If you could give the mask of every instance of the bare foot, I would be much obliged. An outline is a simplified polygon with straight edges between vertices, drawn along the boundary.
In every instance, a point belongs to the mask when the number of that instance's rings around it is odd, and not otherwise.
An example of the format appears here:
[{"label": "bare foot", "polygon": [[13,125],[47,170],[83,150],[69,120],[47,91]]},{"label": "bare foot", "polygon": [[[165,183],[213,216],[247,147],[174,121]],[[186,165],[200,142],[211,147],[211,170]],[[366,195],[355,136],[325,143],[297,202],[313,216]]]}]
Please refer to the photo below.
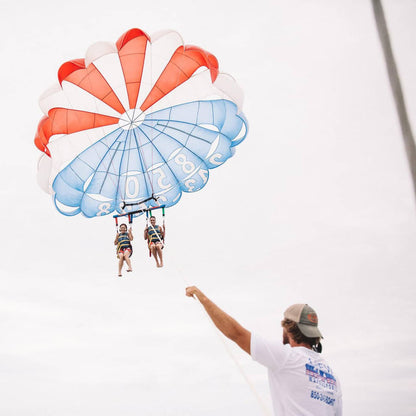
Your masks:
[{"label": "bare foot", "polygon": [[122,274],[118,274],[118,277],[122,277]]},{"label": "bare foot", "polygon": [[132,269],[128,269],[125,271],[129,272],[132,272]]}]

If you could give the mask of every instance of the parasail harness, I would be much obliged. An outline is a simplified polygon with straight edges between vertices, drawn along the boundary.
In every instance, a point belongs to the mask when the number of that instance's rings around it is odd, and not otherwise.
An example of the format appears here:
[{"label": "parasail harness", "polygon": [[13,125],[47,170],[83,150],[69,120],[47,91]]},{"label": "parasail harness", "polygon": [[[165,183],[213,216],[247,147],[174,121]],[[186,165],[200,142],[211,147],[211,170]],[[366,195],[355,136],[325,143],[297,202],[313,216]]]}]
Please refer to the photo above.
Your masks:
[{"label": "parasail harness", "polygon": [[[132,227],[134,215],[146,213],[146,227],[151,228],[157,238],[162,245],[162,249],[165,244],[165,232],[163,234],[162,238],[160,234],[153,226],[149,221],[149,219],[152,215],[152,210],[162,209],[163,227],[163,231],[165,231],[165,230],[165,205],[156,206],[146,207],[120,214],[112,215],[115,220],[116,229],[118,230],[118,218],[123,217],[128,217],[129,226]],[[140,206],[146,202],[153,200],[157,202],[158,198],[153,193],[152,196],[146,199],[139,202],[133,203],[127,203],[123,201],[121,207],[123,210],[127,207]],[[151,256],[151,252],[149,247],[149,256]]]}]

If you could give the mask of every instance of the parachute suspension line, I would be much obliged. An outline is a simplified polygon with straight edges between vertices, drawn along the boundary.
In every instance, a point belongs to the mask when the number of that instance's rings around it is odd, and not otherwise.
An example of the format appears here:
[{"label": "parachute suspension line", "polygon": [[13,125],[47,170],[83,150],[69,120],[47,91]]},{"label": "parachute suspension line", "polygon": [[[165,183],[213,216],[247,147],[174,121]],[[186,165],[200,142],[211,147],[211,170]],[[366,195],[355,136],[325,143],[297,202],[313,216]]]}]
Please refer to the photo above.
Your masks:
[{"label": "parachute suspension line", "polygon": [[[152,195],[152,196],[143,200],[133,203],[129,203],[123,202],[122,206],[121,204],[121,209],[123,209],[127,206],[131,207],[136,205],[139,206],[151,200],[153,200],[157,202],[159,198]],[[140,213],[141,214],[148,210],[148,208],[140,208],[136,210],[129,212],[132,214]],[[155,208],[159,208],[159,207],[152,207]],[[161,209],[164,205],[160,207]],[[123,214],[126,215],[127,215],[127,213]],[[120,215],[118,216],[122,216],[124,215]]]},{"label": "parachute suspension line", "polygon": [[[149,226],[149,211],[146,211],[146,230],[148,230]],[[149,256],[150,258],[152,253],[151,252],[150,246],[148,249],[149,253]]]},{"label": "parachute suspension line", "polygon": [[392,48],[388,29],[382,5],[380,0],[372,0],[373,9],[378,32],[386,63],[390,84],[394,98],[401,129],[412,180],[414,195],[416,199],[416,144],[408,117],[399,74],[397,68]]},{"label": "parachute suspension line", "polygon": [[162,207],[162,217],[163,221],[162,222],[164,234],[163,238],[164,242],[166,238],[166,234],[165,219],[165,207]]},{"label": "parachute suspension line", "polygon": [[[133,222],[133,214],[129,214],[127,215],[128,217],[128,221],[130,228],[132,228]],[[113,217],[115,220],[115,224],[117,232],[118,230],[118,218],[121,216],[119,215],[114,215]]]},{"label": "parachute suspension line", "polygon": [[[151,215],[151,210],[147,210],[146,213],[146,228],[148,231],[149,225],[149,211],[150,213],[150,217]],[[149,257],[151,257],[152,253],[150,247],[150,245],[148,249],[149,253]],[[156,234],[157,236],[157,233]]]},{"label": "parachute suspension line", "polygon": [[[133,224],[133,216],[132,214],[128,214],[128,221],[131,228]],[[113,217],[115,220],[115,224],[117,232],[118,230],[118,218],[122,216],[119,215],[114,215]]]}]

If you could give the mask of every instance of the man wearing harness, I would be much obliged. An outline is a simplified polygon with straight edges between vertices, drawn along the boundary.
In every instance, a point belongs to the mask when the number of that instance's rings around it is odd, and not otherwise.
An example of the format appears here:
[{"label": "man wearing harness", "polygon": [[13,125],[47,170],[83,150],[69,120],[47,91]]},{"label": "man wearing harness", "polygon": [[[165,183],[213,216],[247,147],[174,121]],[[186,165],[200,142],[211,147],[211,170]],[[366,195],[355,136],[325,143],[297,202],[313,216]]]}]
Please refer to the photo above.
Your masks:
[{"label": "man wearing harness", "polygon": [[308,304],[295,304],[286,309],[281,324],[283,328],[283,337],[282,342],[267,340],[255,333],[250,332],[222,310],[209,299],[196,286],[186,287],[186,295],[198,299],[218,329],[254,359],[268,369],[269,384],[275,416],[342,416],[342,395],[338,377],[334,373],[332,369],[320,353],[322,349],[320,342],[322,335],[318,327],[318,318],[316,313]]},{"label": "man wearing harness", "polygon": [[128,267],[127,272],[131,272],[132,270],[131,262],[130,257],[132,253],[132,247],[131,242],[133,239],[132,229],[131,228],[127,231],[127,224],[121,224],[119,228],[119,232],[117,232],[114,243],[117,247],[117,257],[119,258],[118,269],[118,276],[121,277],[122,275],[121,273],[124,260],[126,262]]},{"label": "man wearing harness", "polygon": [[163,242],[165,235],[165,230],[163,226],[162,227],[156,224],[156,220],[155,216],[150,216],[150,226],[144,229],[144,239],[148,241],[148,246],[151,253],[155,259],[157,267],[163,267],[163,259],[162,250],[164,246]]}]

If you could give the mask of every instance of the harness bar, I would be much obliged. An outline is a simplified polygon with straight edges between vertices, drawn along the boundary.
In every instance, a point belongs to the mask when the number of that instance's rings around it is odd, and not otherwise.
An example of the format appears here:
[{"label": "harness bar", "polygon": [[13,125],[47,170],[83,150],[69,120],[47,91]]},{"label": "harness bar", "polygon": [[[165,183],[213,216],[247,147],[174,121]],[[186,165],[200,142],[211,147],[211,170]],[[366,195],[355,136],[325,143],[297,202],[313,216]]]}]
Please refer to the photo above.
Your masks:
[{"label": "harness bar", "polygon": [[[129,212],[122,214],[113,215],[113,218],[115,218],[117,222],[117,218],[127,216],[133,216],[134,214],[141,213],[150,212],[153,210],[159,209],[163,209],[163,213],[164,211],[165,205],[160,205],[162,206],[155,206],[147,208],[145,208]],[[131,205],[133,205],[132,203]],[[134,205],[136,205],[135,203]]]},{"label": "harness bar", "polygon": [[125,209],[123,208],[130,206],[139,205],[143,203],[148,201],[153,200],[157,202],[157,201],[159,198],[160,197],[155,197],[154,193],[153,195],[152,193],[151,197],[148,198],[138,202],[132,203],[127,203],[123,201],[122,206],[121,204],[121,209]]}]

